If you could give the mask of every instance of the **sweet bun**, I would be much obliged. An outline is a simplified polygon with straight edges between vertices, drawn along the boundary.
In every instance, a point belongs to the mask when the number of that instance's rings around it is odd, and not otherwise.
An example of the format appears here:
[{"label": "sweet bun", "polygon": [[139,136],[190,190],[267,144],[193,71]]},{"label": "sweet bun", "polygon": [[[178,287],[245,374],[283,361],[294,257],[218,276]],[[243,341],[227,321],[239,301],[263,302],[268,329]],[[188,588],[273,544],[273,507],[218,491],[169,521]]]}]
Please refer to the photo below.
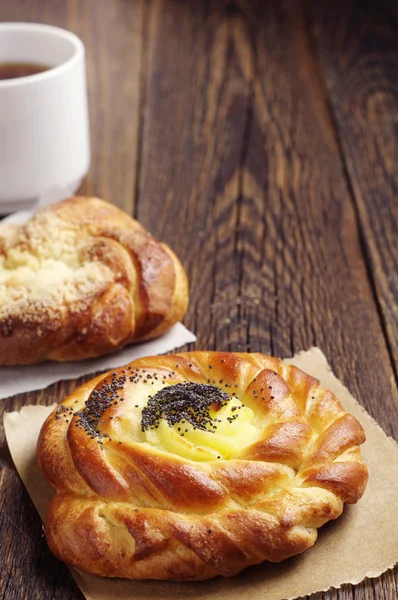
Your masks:
[{"label": "sweet bun", "polygon": [[366,438],[358,421],[344,410],[332,392],[321,388],[318,380],[278,359],[260,354],[240,354],[216,352],[193,352],[139,359],[125,367],[100,376],[76,389],[45,421],[38,442],[38,461],[44,475],[57,492],[49,507],[45,528],[48,544],[56,556],[83,571],[101,576],[141,579],[202,580],[219,575],[231,576],[250,565],[266,561],[277,562],[304,551],[315,543],[318,527],[340,515],[345,503],[356,503],[363,493],[368,479],[367,469],[361,459],[359,446]]},{"label": "sweet bun", "polygon": [[21,226],[0,224],[0,365],[29,364],[47,360],[63,361],[84,359],[108,353],[133,342],[154,338],[165,332],[184,315],[188,300],[188,287],[184,269],[171,249],[154,238],[136,221],[113,205],[97,198],[74,197],[41,210],[26,224]]}]

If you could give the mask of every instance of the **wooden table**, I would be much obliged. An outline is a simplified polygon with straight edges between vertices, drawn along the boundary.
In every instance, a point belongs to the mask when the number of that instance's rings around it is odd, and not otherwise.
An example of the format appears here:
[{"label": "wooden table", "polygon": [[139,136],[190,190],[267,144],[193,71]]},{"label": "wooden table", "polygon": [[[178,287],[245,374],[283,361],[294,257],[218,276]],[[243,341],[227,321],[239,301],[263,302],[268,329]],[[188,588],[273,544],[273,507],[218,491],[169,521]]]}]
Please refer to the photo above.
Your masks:
[{"label": "wooden table", "polygon": [[[0,1],[0,21],[39,21],[65,27],[79,34],[87,48],[92,140],[92,168],[81,192],[105,197],[139,219],[152,233],[175,248],[188,272],[192,296],[185,324],[199,336],[196,348],[260,351],[285,356],[317,344],[327,355],[337,375],[390,435],[398,439],[397,387],[398,353],[398,240],[398,3],[368,0],[332,2],[287,0],[229,1],[169,0],[46,0]],[[66,568],[49,553],[44,540],[41,522],[13,467],[3,434],[0,430],[0,528],[0,597],[6,600],[82,599]],[[397,568],[376,579],[319,595],[321,599],[392,600],[398,596]],[[48,404],[63,397],[76,383],[67,381],[40,392],[21,395],[0,403],[1,410],[9,411],[31,403]]]}]

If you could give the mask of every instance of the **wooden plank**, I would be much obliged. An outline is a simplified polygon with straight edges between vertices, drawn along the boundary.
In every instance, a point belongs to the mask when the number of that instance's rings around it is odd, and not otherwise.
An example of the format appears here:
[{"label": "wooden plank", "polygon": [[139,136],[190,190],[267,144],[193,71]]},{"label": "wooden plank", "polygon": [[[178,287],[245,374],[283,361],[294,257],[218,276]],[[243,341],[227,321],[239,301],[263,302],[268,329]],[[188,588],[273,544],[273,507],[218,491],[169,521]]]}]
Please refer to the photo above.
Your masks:
[{"label": "wooden plank", "polygon": [[144,3],[140,0],[133,2],[121,0],[99,3],[94,0],[82,2],[75,0],[68,2],[68,12],[67,27],[77,33],[85,42],[87,46],[90,113],[93,158],[85,192],[105,198],[122,208],[129,214],[133,214],[135,201],[140,105],[140,70],[141,62]]},{"label": "wooden plank", "polygon": [[139,127],[140,101],[140,73],[143,24],[143,0],[132,2],[121,0],[99,3],[94,0],[70,0],[66,2],[59,1],[21,0],[21,2],[3,2],[0,8],[0,21],[28,21],[45,23],[69,29],[82,39],[86,47],[92,158],[90,172],[79,192],[89,195],[97,195],[111,201],[132,215],[134,211],[136,181],[135,181]]},{"label": "wooden plank", "polygon": [[[356,217],[322,87],[310,50],[304,21],[298,3],[255,3],[241,11],[222,10],[223,3],[213,4],[209,13],[204,2],[175,3],[171,12],[166,4],[153,2],[151,47],[149,51],[147,103],[138,213],[141,222],[178,251],[191,275],[191,303],[186,323],[200,335],[197,346],[270,351],[284,355],[316,343],[329,355],[336,372],[389,431],[398,432],[398,424],[388,418],[393,405],[392,373],[358,237]],[[387,404],[380,406],[381,388]]]},{"label": "wooden plank", "polygon": [[316,48],[325,80],[338,133],[340,147],[349,177],[360,225],[362,242],[367,259],[382,324],[385,331],[396,376],[398,376],[398,163],[397,155],[398,143],[398,12],[396,3],[371,1],[367,3],[352,0],[344,3],[331,3],[307,2],[307,13],[310,20]]}]

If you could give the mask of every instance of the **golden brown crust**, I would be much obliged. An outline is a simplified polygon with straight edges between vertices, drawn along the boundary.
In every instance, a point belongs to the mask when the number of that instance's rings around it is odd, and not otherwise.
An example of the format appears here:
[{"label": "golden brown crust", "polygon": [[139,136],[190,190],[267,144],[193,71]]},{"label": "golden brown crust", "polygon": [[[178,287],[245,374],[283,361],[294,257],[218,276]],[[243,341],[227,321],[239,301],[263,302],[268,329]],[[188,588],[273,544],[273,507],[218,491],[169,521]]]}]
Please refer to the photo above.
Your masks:
[{"label": "golden brown crust", "polygon": [[184,270],[174,253],[165,245],[158,242],[136,221],[111,204],[96,198],[74,197],[51,206],[39,212],[24,226],[0,225],[0,365],[25,364],[34,363],[47,359],[61,361],[85,359],[111,352],[127,344],[156,337],[165,332],[184,315],[188,300],[188,286]]},{"label": "golden brown crust", "polygon": [[[362,427],[354,417],[346,413],[331,391],[320,388],[319,382],[295,367],[285,365],[278,359],[259,354],[238,354],[215,352],[193,352],[140,359],[126,367],[99,377],[74,391],[45,422],[38,443],[38,460],[43,473],[58,492],[49,508],[46,524],[46,536],[51,549],[59,558],[89,573],[112,577],[195,580],[234,575],[249,565],[265,561],[279,561],[305,550],[316,541],[318,527],[341,514],[345,502],[354,503],[363,495],[368,475],[358,447],[366,440]],[[141,396],[145,394],[144,407],[151,391],[189,382],[216,386],[230,395],[229,405],[233,401],[251,413],[253,439],[240,438],[239,446],[229,446],[211,459],[187,458],[186,451],[191,442],[184,442],[175,431],[179,444],[173,452],[153,443],[149,434],[140,429],[141,412],[136,411]],[[91,414],[90,427],[83,423],[82,414]],[[229,415],[241,410],[233,406]]]}]

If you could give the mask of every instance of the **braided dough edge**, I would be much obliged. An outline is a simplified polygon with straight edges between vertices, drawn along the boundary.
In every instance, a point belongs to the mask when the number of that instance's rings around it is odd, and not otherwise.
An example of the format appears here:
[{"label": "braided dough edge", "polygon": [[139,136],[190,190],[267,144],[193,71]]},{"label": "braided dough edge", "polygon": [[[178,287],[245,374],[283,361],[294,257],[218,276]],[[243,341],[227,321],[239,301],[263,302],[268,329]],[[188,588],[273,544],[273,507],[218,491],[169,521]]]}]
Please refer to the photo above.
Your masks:
[{"label": "braided dough edge", "polygon": [[[362,427],[354,417],[346,413],[331,391],[320,388],[319,381],[295,367],[284,365],[281,360],[259,354],[208,352],[193,352],[166,356],[147,357],[130,363],[135,368],[175,368],[182,377],[222,377],[225,382],[236,382],[246,399],[258,381],[272,382],[274,396],[267,396],[268,408],[275,417],[268,424],[264,440],[246,448],[240,457],[206,465],[168,456],[163,464],[156,451],[146,452],[152,462],[146,463],[138,453],[135,459],[146,487],[157,486],[157,491],[165,498],[163,507],[131,503],[122,482],[127,473],[113,472],[111,464],[101,473],[102,465],[82,447],[82,459],[76,454],[72,457],[68,440],[69,424],[50,415],[42,429],[38,445],[38,462],[46,478],[58,491],[49,508],[46,521],[46,535],[49,546],[56,556],[82,570],[96,575],[142,579],[201,580],[219,575],[232,576],[248,566],[265,561],[277,562],[306,550],[316,542],[318,527],[340,515],[345,503],[356,503],[363,493],[368,479],[367,469],[361,459],[359,446],[366,439]],[[82,406],[90,394],[107,375],[103,375],[78,388],[63,403],[64,407]],[[82,460],[88,470],[97,472],[88,480],[78,472]],[[269,489],[263,497],[258,492],[265,481]],[[163,466],[167,475],[161,481],[160,474]]]}]

